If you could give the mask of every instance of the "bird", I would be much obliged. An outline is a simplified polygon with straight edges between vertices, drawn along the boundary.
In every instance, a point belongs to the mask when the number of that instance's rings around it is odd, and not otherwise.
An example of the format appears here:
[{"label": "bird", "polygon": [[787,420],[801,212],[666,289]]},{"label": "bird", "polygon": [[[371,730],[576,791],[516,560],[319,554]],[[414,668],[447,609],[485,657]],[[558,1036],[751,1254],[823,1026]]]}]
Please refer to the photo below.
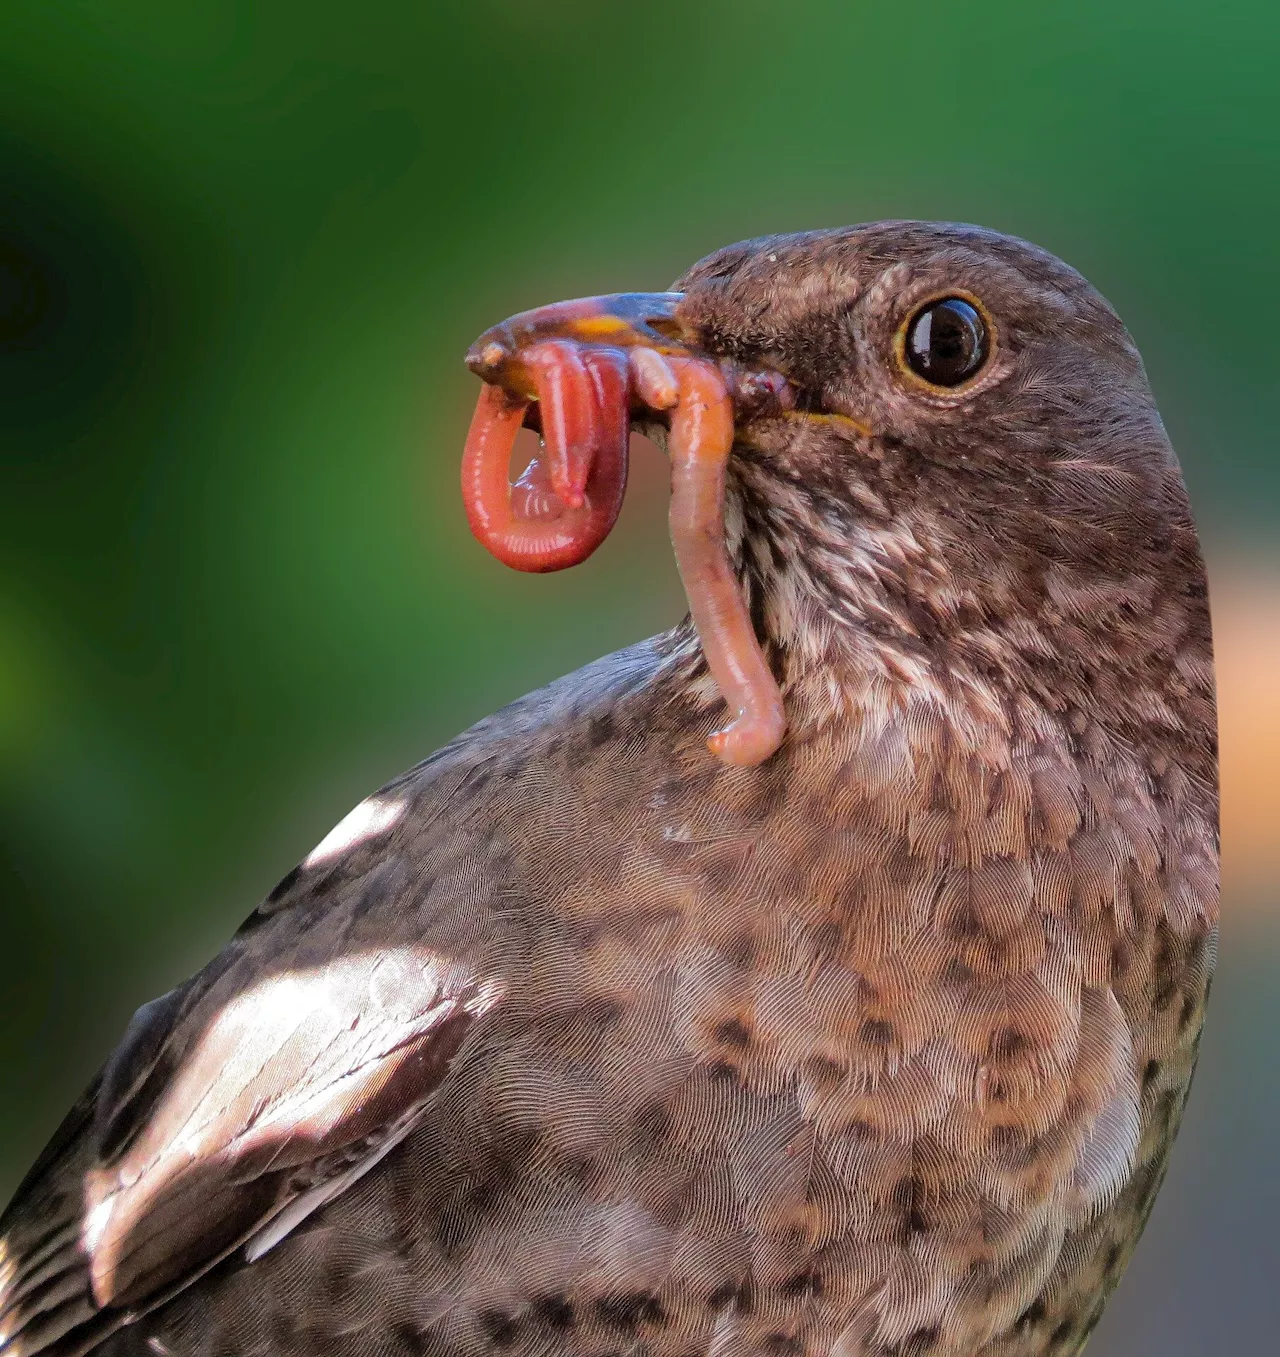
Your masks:
[{"label": "bird", "polygon": [[[486,718],[360,804],[274,889],[205,969],[140,1011],[0,1216],[0,1353],[5,1357],[533,1357],[1028,1357],[1079,1352],[1125,1267],[1161,1185],[1195,1065],[1217,938],[1218,838],[1215,698],[1207,581],[1183,479],[1135,344],[1108,302],[1075,270],[1033,244],[973,225],[895,221],[747,240],[708,255],[661,296],[661,344],[616,302],[632,344],[701,368],[780,376],[791,398],[735,406],[723,476],[723,558],[785,721],[737,761],[708,748],[726,699],[695,619],[595,662]],[[593,333],[579,311],[558,323],[566,344]],[[664,418],[652,408],[627,416],[662,439]]]}]

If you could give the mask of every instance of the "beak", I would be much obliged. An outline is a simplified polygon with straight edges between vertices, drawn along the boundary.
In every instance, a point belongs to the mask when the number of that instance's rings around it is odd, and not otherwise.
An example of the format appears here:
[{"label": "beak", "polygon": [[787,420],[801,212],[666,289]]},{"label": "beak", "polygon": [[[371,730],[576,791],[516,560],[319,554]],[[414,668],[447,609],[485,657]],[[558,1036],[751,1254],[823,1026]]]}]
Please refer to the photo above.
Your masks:
[{"label": "beak", "polygon": [[536,396],[535,372],[520,356],[533,345],[550,340],[619,349],[646,348],[664,354],[683,355],[692,352],[676,314],[683,293],[622,293],[561,302],[520,313],[485,331],[470,348],[464,361],[472,372],[486,382],[501,386],[513,396],[532,401]]}]

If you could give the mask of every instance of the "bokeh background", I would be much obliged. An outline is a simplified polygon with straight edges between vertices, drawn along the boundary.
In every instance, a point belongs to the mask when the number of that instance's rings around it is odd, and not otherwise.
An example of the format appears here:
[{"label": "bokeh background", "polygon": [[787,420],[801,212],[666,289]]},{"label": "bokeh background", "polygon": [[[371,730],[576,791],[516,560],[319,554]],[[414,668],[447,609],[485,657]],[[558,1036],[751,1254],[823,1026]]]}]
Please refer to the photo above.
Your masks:
[{"label": "bokeh background", "polygon": [[273,884],[359,797],[504,700],[676,619],[683,607],[664,532],[662,464],[646,450],[620,528],[586,567],[559,577],[523,578],[498,567],[467,536],[456,487],[457,460],[476,386],[459,361],[472,336],[506,313],[567,295],[662,287],[700,254],[749,235],[899,215],[976,221],[1036,239],[1085,271],[1118,306],[1139,341],[1198,506],[1210,558],[1219,638],[1225,809],[1224,949],[1197,1092],[1148,1236],[1090,1351],[1129,1356],[1273,1351],[1280,1314],[1280,921],[1276,840],[1280,830],[1280,573],[1276,385],[1280,362],[1280,10],[1272,0],[1077,0],[1073,3],[667,3],[332,0],[6,0],[0,7],[0,1201],[5,1198],[136,1007],[198,966]]}]

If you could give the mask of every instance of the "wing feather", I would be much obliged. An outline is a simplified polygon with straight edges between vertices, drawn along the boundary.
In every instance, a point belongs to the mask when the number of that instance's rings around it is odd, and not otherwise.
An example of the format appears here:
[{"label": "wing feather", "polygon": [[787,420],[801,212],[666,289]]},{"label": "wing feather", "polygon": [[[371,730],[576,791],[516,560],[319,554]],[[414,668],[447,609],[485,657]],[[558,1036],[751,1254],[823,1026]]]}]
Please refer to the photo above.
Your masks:
[{"label": "wing feather", "polygon": [[488,718],[365,802],[287,876],[212,962],[184,985],[139,1009],[98,1078],[66,1119],[0,1218],[0,1357],[75,1357],[185,1289],[238,1248],[258,1259],[311,1213],[350,1188],[418,1124],[468,1032],[504,996],[506,979],[485,934],[493,915],[483,905],[512,888],[488,847],[493,813],[483,791],[491,762],[535,741],[579,707],[610,706],[620,693],[641,689],[662,660],[647,644],[602,661]]}]

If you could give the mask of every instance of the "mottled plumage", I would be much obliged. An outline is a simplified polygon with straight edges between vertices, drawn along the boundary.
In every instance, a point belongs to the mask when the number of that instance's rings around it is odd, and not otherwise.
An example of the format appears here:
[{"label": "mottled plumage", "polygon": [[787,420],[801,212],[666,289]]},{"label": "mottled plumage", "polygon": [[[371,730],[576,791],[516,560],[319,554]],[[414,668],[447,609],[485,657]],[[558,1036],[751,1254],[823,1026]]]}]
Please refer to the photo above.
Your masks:
[{"label": "mottled plumage", "polygon": [[[208,968],[143,1011],[0,1219],[0,1354],[470,1357],[474,1354],[832,1357],[1074,1353],[1082,1345],[1128,1258],[1161,1180],[1191,1075],[1212,963],[1217,891],[1216,754],[1211,646],[1204,574],[1181,479],[1133,345],[1109,306],[1076,274],[1038,248],[971,227],[889,224],[749,242],[710,256],[680,281],[682,321],[706,352],[779,369],[803,394],[800,410],[740,426],[729,483],[730,544],[788,711],[782,750],[758,768],[725,767],[704,746],[721,708],[688,625],[591,666],[489,718],[368,801],[279,886]],[[996,332],[990,363],[970,385],[931,391],[894,365],[894,335],[921,300],[960,289],[980,300]]]}]

